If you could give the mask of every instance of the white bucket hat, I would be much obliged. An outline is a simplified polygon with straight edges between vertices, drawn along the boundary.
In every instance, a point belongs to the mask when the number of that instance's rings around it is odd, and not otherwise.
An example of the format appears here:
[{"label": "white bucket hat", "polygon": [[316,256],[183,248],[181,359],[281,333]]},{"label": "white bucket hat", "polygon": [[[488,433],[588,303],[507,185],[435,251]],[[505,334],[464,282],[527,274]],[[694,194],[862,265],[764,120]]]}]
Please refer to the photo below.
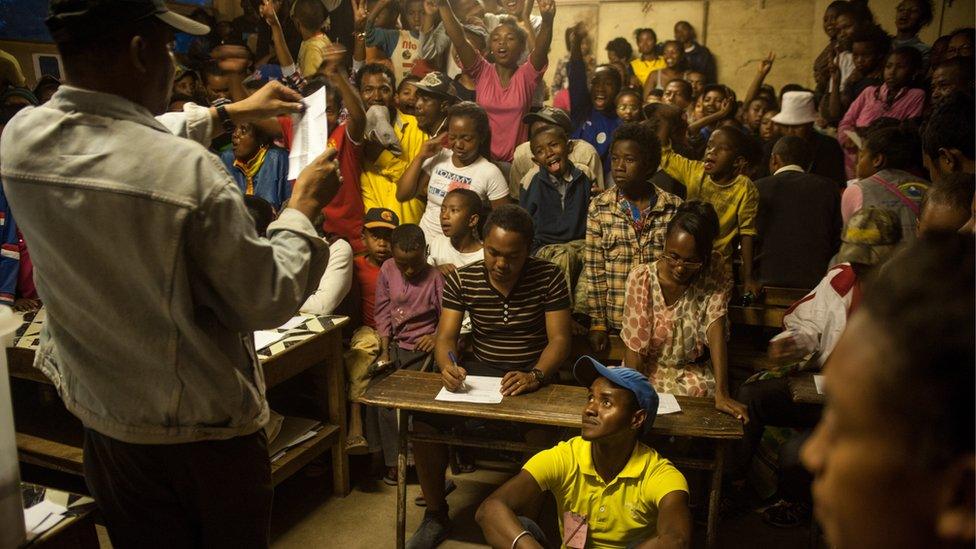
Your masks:
[{"label": "white bucket hat", "polygon": [[806,124],[814,122],[817,118],[817,111],[814,101],[814,96],[812,92],[806,91],[792,91],[783,93],[781,111],[772,118],[773,123],[792,126]]}]

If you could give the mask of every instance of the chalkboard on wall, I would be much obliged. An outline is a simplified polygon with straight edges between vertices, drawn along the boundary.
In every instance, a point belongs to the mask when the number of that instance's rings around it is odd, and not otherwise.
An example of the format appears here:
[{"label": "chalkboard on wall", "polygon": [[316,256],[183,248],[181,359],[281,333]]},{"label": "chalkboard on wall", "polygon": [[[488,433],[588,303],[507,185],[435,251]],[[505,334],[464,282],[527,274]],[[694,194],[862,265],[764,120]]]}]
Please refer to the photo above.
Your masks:
[{"label": "chalkboard on wall", "polygon": [[[47,17],[49,0],[0,0],[0,40],[11,40],[45,42],[52,42],[52,39],[44,23],[44,19]],[[212,7],[213,0],[180,0],[178,4],[207,7]]]}]

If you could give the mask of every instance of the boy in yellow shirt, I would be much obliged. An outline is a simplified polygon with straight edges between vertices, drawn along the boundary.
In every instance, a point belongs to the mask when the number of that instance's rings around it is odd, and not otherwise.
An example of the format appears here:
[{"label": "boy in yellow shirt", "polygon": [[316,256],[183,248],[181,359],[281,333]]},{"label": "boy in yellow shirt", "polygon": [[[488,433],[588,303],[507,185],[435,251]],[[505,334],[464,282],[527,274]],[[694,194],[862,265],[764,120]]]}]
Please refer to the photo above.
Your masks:
[{"label": "boy in yellow shirt", "polygon": [[[583,411],[581,435],[536,455],[528,461],[518,475],[508,481],[483,502],[476,515],[489,546],[531,548],[565,546],[597,549],[622,549],[657,542],[686,546],[690,543],[691,529],[687,482],[681,473],[666,459],[638,439],[649,430],[657,412],[658,397],[645,377],[635,370],[623,367],[609,368],[585,355],[577,361],[573,371],[577,381],[589,388],[588,399]],[[553,492],[558,509],[561,543],[550,543],[536,523],[524,516],[545,491]]]},{"label": "boy in yellow shirt", "polygon": [[759,200],[758,190],[752,181],[742,173],[747,164],[750,137],[735,128],[720,128],[711,133],[702,161],[689,160],[675,153],[668,147],[662,147],[661,169],[686,187],[688,200],[702,200],[713,205],[720,220],[719,235],[714,244],[714,249],[720,253],[730,268],[736,237],[741,245],[742,270],[740,274],[746,291],[758,295],[761,288],[752,276],[753,246],[757,233],[756,222]]},{"label": "boy in yellow shirt", "polygon": [[316,74],[325,57],[325,50],[331,43],[322,31],[322,27],[328,15],[324,5],[320,0],[296,0],[292,8],[292,19],[302,38],[297,61],[298,69],[304,77],[310,78]]}]

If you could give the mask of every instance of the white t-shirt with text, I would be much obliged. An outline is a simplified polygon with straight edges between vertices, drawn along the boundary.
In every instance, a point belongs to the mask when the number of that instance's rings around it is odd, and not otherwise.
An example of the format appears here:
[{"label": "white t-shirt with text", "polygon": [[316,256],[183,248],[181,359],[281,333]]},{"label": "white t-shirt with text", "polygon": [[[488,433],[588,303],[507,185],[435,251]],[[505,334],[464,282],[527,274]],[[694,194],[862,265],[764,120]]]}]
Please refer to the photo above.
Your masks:
[{"label": "white t-shirt with text", "polygon": [[440,223],[440,215],[441,205],[448,192],[458,188],[471,189],[483,199],[496,200],[509,196],[508,184],[499,168],[481,156],[474,162],[464,167],[456,167],[452,161],[453,151],[449,149],[442,149],[438,154],[424,162],[423,169],[429,176],[426,209],[419,224],[429,242],[434,236],[443,235]]}]

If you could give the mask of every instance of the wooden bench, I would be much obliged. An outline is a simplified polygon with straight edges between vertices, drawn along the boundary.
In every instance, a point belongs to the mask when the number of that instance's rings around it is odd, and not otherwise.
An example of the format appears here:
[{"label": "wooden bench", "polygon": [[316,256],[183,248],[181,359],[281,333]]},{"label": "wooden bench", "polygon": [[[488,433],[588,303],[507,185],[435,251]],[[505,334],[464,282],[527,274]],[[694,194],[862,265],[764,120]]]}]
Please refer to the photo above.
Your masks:
[{"label": "wooden bench", "polygon": [[810,291],[801,289],[770,287],[765,287],[762,301],[748,306],[741,305],[743,291],[742,287],[737,287],[729,307],[729,318],[731,323],[772,328],[781,328],[786,311],[795,303],[804,297]]},{"label": "wooden bench", "polygon": [[[269,391],[303,373],[308,374],[310,382],[306,388],[321,409],[315,410],[316,419],[322,419],[323,425],[316,435],[288,451],[281,457],[272,463],[272,483],[277,485],[325,452],[332,450],[333,491],[342,497],[350,492],[348,458],[345,452],[346,428],[346,396],[341,335],[341,329],[349,320],[345,317],[333,317],[325,329],[269,357],[261,359],[266,386]],[[67,473],[83,476],[83,453],[80,443],[80,423],[57,402],[62,413],[45,423],[46,417],[27,418],[17,422],[17,443],[19,459],[24,462]],[[34,349],[13,347],[6,349],[11,377],[49,385],[51,381],[33,366]]]},{"label": "wooden bench", "polygon": [[[407,441],[414,440],[514,451],[537,451],[543,449],[522,443],[480,439],[475,437],[438,434],[416,434],[408,431],[408,412],[421,412],[491,420],[500,420],[576,429],[581,427],[582,410],[586,400],[586,389],[578,386],[548,385],[533,393],[512,397],[505,397],[500,404],[486,405],[436,401],[435,397],[442,387],[440,374],[399,370],[372,385],[360,399],[361,404],[395,408],[398,412],[399,435],[397,515],[396,534],[397,548],[402,549],[405,543],[406,511]],[[739,421],[716,410],[712,399],[685,397],[678,396],[681,412],[657,417],[651,430],[652,435],[702,438],[714,442],[716,449],[714,459],[673,459],[677,466],[711,471],[707,537],[709,546],[714,546],[726,447],[726,443],[743,437],[742,425]]]}]

